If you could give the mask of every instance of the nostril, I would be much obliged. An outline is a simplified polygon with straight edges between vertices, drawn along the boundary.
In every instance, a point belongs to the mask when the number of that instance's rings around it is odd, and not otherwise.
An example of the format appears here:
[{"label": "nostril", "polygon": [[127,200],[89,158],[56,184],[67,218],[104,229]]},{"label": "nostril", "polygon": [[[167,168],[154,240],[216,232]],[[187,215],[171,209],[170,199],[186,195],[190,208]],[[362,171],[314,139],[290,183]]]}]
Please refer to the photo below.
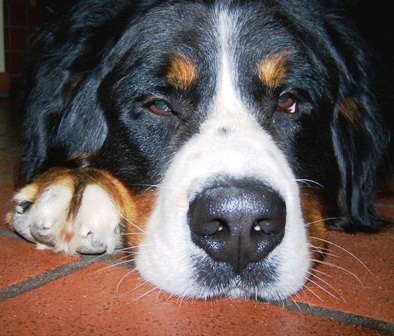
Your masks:
[{"label": "nostril", "polygon": [[262,219],[255,222],[252,226],[252,231],[258,233],[260,233],[268,235],[272,235],[279,234],[284,230],[285,226],[285,219],[283,218],[279,218],[275,219]]},{"label": "nostril", "polygon": [[204,236],[211,236],[221,232],[226,231],[225,230],[227,226],[225,222],[223,220],[219,219],[213,219],[213,220],[206,222],[200,222],[200,223],[192,226],[192,228],[193,232],[199,235]]}]

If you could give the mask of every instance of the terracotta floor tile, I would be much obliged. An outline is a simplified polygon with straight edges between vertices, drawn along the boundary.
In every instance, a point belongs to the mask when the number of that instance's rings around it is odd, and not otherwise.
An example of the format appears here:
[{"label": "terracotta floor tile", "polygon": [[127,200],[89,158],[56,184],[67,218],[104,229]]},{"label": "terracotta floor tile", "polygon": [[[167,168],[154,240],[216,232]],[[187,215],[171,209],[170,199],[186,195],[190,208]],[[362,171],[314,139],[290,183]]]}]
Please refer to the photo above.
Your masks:
[{"label": "terracotta floor tile", "polygon": [[379,212],[384,219],[391,220],[391,222],[394,222],[394,200],[393,203],[390,205],[379,205],[377,208]]},{"label": "terracotta floor tile", "polygon": [[338,322],[304,314],[279,307],[250,301],[223,300],[219,301],[189,301],[172,298],[165,294],[144,285],[136,274],[132,273],[127,276],[129,270],[117,268],[101,271],[106,266],[98,264],[12,299],[0,303],[0,322],[3,334],[16,335],[85,335],[89,334],[102,335],[110,334],[121,335],[259,335],[385,335],[385,333],[361,327],[355,327]]},{"label": "terracotta floor tile", "polygon": [[5,217],[7,212],[11,210],[12,204],[13,206],[11,199],[12,199],[13,191],[13,183],[10,179],[6,179],[4,180],[0,179],[0,229],[8,229],[5,223]]},{"label": "terracotta floor tile", "polygon": [[312,279],[315,283],[309,283],[306,289],[294,300],[314,305],[326,307],[393,323],[394,317],[394,226],[378,234],[360,234],[351,235],[339,232],[330,232],[329,237],[330,242],[329,253],[323,264],[318,266]]},{"label": "terracotta floor tile", "polygon": [[7,177],[10,176],[12,177],[12,174],[15,168],[17,156],[13,153],[9,153],[2,151],[1,150],[0,155],[0,163],[1,161],[0,170],[0,176],[2,176],[6,175]]},{"label": "terracotta floor tile", "polygon": [[1,289],[18,284],[28,279],[39,275],[43,273],[74,261],[79,260],[77,257],[68,257],[64,255],[56,254],[48,250],[47,251],[37,250],[34,245],[24,241],[20,241],[5,237],[0,236],[0,289]]}]

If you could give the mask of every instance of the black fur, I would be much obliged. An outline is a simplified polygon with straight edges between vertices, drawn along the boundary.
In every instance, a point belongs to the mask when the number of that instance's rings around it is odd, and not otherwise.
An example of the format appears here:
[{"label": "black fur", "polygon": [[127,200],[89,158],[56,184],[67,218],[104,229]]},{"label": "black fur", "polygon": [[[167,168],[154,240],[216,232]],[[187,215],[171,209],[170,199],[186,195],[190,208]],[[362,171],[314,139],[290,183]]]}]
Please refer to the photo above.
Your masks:
[{"label": "black fur", "polygon": [[[25,148],[21,161],[21,184],[30,183],[38,175],[50,167],[80,163],[108,170],[135,191],[143,191],[144,185],[158,184],[165,173],[166,166],[181,145],[197,132],[199,125],[206,117],[207,109],[214,90],[217,53],[211,13],[214,1],[183,1],[76,0],[68,2],[55,1],[47,9],[47,19],[37,36],[27,76],[28,86],[25,111],[24,136]],[[239,22],[244,36],[236,51],[239,55],[239,80],[245,100],[253,107],[261,123],[283,148],[298,178],[313,180],[324,186],[325,202],[332,204],[329,215],[343,218],[333,224],[347,231],[377,231],[381,224],[374,211],[373,196],[377,169],[388,142],[388,131],[384,129],[381,111],[374,92],[373,68],[367,46],[357,34],[344,13],[332,8],[328,1],[317,2],[288,0],[255,1],[223,1],[223,6],[242,8],[244,22]],[[255,72],[255,66],[265,55],[290,48],[296,50],[286,84],[274,92],[262,86]],[[199,81],[186,92],[170,87],[163,78],[170,56],[178,50],[192,59],[199,71]],[[294,116],[271,112],[273,103],[283,89],[291,92],[299,101],[300,111]],[[340,113],[340,105],[348,97],[355,98],[359,104],[361,119],[352,124]],[[156,98],[166,99],[171,107],[173,114],[160,116],[147,112],[149,103]]]}]

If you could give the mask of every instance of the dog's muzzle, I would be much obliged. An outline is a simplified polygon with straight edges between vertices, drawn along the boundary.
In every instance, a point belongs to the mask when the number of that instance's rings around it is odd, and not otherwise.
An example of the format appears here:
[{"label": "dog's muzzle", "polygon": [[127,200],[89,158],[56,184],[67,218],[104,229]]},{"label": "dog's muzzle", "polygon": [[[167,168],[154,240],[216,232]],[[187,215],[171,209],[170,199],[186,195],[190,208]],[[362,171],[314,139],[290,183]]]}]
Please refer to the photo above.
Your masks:
[{"label": "dog's muzzle", "polygon": [[282,241],[285,232],[286,216],[286,207],[285,203],[278,193],[268,186],[258,182],[241,180],[228,183],[222,183],[211,186],[197,195],[190,204],[188,215],[192,241],[201,248],[215,261],[229,263],[236,274],[241,274],[249,263],[261,261]]}]

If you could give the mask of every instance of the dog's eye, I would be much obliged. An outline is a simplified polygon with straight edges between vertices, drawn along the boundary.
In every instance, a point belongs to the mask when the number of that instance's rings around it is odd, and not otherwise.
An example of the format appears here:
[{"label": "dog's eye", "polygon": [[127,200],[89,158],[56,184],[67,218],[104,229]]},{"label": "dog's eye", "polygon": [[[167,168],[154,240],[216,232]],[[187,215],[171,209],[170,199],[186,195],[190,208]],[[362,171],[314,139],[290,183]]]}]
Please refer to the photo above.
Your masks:
[{"label": "dog's eye", "polygon": [[287,94],[283,94],[278,98],[277,105],[277,109],[284,112],[291,113],[291,114],[296,112],[297,110],[297,103],[296,101],[291,95]]},{"label": "dog's eye", "polygon": [[149,104],[148,107],[148,108],[152,113],[160,115],[163,115],[168,113],[172,111],[171,110],[167,103],[163,100],[155,100]]}]

